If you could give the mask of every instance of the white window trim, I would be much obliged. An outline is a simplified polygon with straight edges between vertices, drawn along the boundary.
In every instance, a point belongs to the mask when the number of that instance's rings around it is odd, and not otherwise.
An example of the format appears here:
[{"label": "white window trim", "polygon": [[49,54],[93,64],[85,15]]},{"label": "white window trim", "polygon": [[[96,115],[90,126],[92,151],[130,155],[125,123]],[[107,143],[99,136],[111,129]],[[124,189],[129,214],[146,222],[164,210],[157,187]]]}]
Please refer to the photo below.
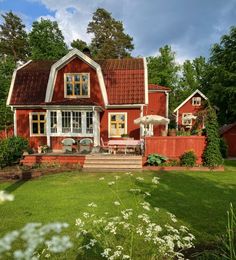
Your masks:
[{"label": "white window trim", "polygon": [[[90,98],[90,73],[84,72],[79,72],[81,73],[77,72],[79,73],[64,73],[64,97],[67,98],[73,99],[76,98]],[[67,95],[67,89],[66,82],[67,84],[66,77],[68,75],[76,75],[79,74],[84,74],[88,75],[88,95],[84,96],[86,95]]]},{"label": "white window trim", "polygon": [[[86,133],[86,112],[92,112],[92,110],[79,110],[74,109],[70,110],[49,110],[50,113],[52,111],[57,112],[57,133],[51,133],[51,130],[50,132],[50,136],[53,137],[90,137],[94,137],[94,133]],[[81,112],[82,133],[76,133],[70,132],[66,133],[62,133],[62,112],[71,112],[69,113],[76,112]],[[95,116],[93,112],[93,125],[95,121]],[[72,116],[71,118],[71,125],[72,123]],[[49,123],[50,125],[50,122]]]},{"label": "white window trim", "polygon": [[[30,136],[39,136],[37,137],[42,136],[46,136],[47,128],[47,113],[45,112],[30,112],[29,115],[29,120],[30,132]],[[36,115],[34,114],[41,114],[45,115],[45,134],[35,134],[33,133],[32,122],[32,115]]]},{"label": "white window trim", "polygon": [[112,115],[125,115],[125,134],[127,134],[127,123],[128,121],[127,112],[108,112],[108,137],[111,138],[119,138],[122,136],[111,136],[110,130],[111,118]]},{"label": "white window trim", "polygon": [[192,118],[191,121],[190,119],[191,123],[189,124],[184,123],[184,117],[188,115],[192,115],[192,113],[182,113],[182,125],[187,126],[192,126],[192,122]]},{"label": "white window trim", "polygon": [[[201,106],[201,97],[194,97],[192,98],[192,104],[193,106]],[[194,102],[197,102],[196,104]],[[198,101],[199,100],[199,101]],[[198,103],[199,102],[199,103]]]}]

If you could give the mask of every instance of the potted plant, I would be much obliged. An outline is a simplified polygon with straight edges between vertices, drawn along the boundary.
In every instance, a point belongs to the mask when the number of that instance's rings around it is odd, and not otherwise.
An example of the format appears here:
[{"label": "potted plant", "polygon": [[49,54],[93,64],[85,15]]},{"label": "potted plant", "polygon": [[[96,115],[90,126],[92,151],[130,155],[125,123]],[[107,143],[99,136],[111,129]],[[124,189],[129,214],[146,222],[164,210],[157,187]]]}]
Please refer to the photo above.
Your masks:
[{"label": "potted plant", "polygon": [[171,136],[176,136],[176,129],[169,129],[168,131],[168,135]]}]

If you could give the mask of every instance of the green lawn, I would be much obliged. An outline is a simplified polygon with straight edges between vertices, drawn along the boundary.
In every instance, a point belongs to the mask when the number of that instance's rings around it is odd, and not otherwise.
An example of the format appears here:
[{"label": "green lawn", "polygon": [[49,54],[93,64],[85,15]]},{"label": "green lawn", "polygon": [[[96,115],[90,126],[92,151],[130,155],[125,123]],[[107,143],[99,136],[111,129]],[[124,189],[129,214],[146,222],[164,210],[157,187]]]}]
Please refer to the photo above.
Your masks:
[{"label": "green lawn", "polygon": [[[188,226],[197,239],[197,244],[210,243],[216,241],[216,236],[224,233],[226,225],[226,212],[231,201],[236,209],[236,161],[227,161],[225,172],[164,172],[156,173],[152,172],[134,173],[131,177],[123,173],[84,173],[80,172],[68,173],[47,176],[26,182],[9,182],[0,184],[0,190],[5,190],[15,195],[15,201],[1,204],[0,215],[1,224],[0,227],[0,236],[4,235],[6,232],[23,227],[27,222],[40,222],[45,223],[59,221],[68,222],[71,226],[71,233],[74,228],[75,219],[80,216],[82,212],[91,210],[87,206],[88,203],[93,202],[97,204],[96,212],[101,215],[106,211],[115,215],[118,209],[113,202],[118,199],[115,191],[114,193],[107,183],[114,180],[116,175],[122,176],[117,182],[118,184],[113,186],[126,208],[130,208],[134,207],[134,199],[129,189],[135,187],[151,193],[151,196],[144,198],[140,196],[140,199],[149,202],[154,207],[160,208],[160,222],[165,222],[165,210],[175,214],[180,223]],[[155,188],[150,183],[154,175],[160,177],[160,184]],[[143,177],[146,181],[140,182],[135,179],[139,176]],[[104,177],[104,180],[99,180],[100,177]]]}]

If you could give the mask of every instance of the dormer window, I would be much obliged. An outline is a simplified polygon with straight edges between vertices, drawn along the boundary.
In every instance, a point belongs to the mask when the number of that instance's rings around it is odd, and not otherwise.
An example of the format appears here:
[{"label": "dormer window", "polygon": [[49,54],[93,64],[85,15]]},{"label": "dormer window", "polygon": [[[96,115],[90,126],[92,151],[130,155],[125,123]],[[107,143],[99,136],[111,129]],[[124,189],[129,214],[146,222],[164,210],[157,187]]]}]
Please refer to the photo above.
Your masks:
[{"label": "dormer window", "polygon": [[192,100],[192,105],[195,106],[201,106],[201,97],[193,97]]},{"label": "dormer window", "polygon": [[89,73],[66,73],[65,76],[65,97],[68,98],[86,98],[90,96],[89,76]]}]

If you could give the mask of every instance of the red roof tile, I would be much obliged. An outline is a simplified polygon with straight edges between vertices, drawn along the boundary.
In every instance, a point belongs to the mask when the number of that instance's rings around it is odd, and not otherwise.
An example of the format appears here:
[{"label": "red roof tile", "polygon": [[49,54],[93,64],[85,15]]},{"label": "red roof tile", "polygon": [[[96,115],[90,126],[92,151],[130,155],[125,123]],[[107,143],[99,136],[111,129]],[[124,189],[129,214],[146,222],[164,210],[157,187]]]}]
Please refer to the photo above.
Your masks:
[{"label": "red roof tile", "polygon": [[[130,58],[128,59],[118,59],[98,60],[96,61],[101,67],[103,74],[108,96],[108,104],[141,104],[145,103],[144,71],[144,66],[143,59],[139,58]],[[10,103],[12,105],[33,105],[44,104],[47,85],[51,67],[55,61],[33,61],[21,69],[17,71],[14,87]],[[76,100],[68,100],[56,101],[60,104],[86,104],[80,99]],[[88,105],[92,104],[88,99]]]},{"label": "red roof tile", "polygon": [[149,84],[148,87],[149,90],[153,90],[166,91],[171,91],[171,89],[169,87],[156,85],[157,84]]},{"label": "red roof tile", "polygon": [[228,131],[233,127],[236,126],[236,122],[234,123],[225,125],[220,128],[220,135],[222,135]]}]

